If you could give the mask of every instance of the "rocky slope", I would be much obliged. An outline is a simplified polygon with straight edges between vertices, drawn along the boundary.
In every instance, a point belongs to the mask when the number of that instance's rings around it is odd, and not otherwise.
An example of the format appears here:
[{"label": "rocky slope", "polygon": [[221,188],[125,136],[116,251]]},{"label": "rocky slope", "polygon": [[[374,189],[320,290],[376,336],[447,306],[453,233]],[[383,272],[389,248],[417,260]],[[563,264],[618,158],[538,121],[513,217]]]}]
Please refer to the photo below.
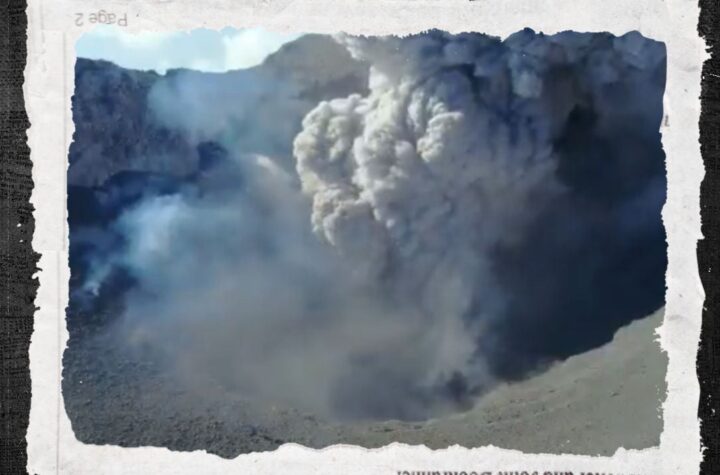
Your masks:
[{"label": "rocky slope", "polygon": [[[284,46],[258,67],[219,74],[170,69],[166,75],[125,69],[105,61],[78,59],[75,66],[76,86],[72,104],[75,127],[74,140],[70,147],[68,181],[70,185],[91,187],[100,185],[111,176],[122,171],[156,172],[183,178],[197,169],[202,154],[201,145],[184,130],[158,118],[152,109],[152,94],[160,89],[182,87],[182,81],[201,81],[208,90],[215,88],[235,91],[241,100],[230,105],[240,111],[244,106],[256,113],[268,110],[268,121],[278,124],[288,124],[290,134],[299,130],[302,117],[321,100],[364,92],[367,86],[368,66],[353,60],[345,49],[326,36],[308,35]],[[191,91],[179,89],[186,97]],[[269,87],[257,87],[258,82]],[[174,100],[184,100],[182,94]]]},{"label": "rocky slope", "polygon": [[84,443],[129,446],[158,446],[178,450],[205,450],[223,457],[233,457],[242,453],[273,450],[284,443],[298,443],[311,448],[320,448],[340,443],[379,447],[395,442],[443,448],[456,444],[468,447],[491,445],[531,452],[612,455],[618,447],[640,449],[657,445],[662,428],[660,404],[664,398],[667,361],[656,340],[654,331],[662,322],[663,310],[620,329],[612,342],[605,346],[573,357],[526,381],[500,386],[480,399],[466,412],[423,422],[334,423],[287,408],[263,404],[213,386],[182,387],[167,373],[160,371],[140,355],[129,351],[115,340],[99,334],[72,342],[76,350],[66,357],[63,385],[66,408],[76,435]]}]

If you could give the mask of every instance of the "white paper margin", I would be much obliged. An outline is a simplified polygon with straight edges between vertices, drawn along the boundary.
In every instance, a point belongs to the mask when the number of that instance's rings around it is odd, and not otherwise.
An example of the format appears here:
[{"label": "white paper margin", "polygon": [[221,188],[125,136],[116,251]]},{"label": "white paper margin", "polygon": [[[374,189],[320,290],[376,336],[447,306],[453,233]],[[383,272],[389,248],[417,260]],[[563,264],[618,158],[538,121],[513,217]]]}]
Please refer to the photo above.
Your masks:
[{"label": "white paper margin", "polygon": [[[698,415],[699,388],[695,366],[704,296],[698,272],[696,244],[700,234],[699,185],[704,173],[699,147],[700,82],[702,62],[707,58],[704,43],[697,33],[698,6],[695,0],[345,0],[134,0],[30,0],[28,10],[28,57],[24,91],[31,127],[28,133],[35,186],[31,201],[35,208],[34,250],[41,254],[34,332],[30,349],[32,386],[31,416],[28,432],[28,471],[32,474],[218,474],[222,473],[363,474],[394,474],[401,470],[497,471],[571,471],[576,475],[588,471],[618,474],[697,474],[701,456]],[[666,316],[659,333],[661,346],[669,355],[668,394],[663,406],[665,426],[659,447],[642,450],[619,449],[613,457],[531,454],[491,447],[468,449],[457,446],[434,451],[425,447],[397,444],[371,450],[341,444],[318,451],[288,443],[274,452],[244,454],[231,461],[203,452],[173,452],[163,448],[127,448],[87,445],[75,440],[60,392],[61,358],[68,336],[64,318],[69,280],[66,199],[67,152],[73,133],[70,104],[74,80],[74,46],[78,37],[93,25],[75,26],[75,15],[102,11],[128,16],[128,31],[264,26],[270,30],[327,33],[342,31],[355,34],[409,34],[435,27],[452,32],[475,31],[503,37],[525,27],[550,34],[560,31],[607,31],[619,35],[634,30],[666,44],[668,56],[667,84],[664,102],[670,125],[661,129],[667,159],[668,193],[663,215],[668,237]]]}]

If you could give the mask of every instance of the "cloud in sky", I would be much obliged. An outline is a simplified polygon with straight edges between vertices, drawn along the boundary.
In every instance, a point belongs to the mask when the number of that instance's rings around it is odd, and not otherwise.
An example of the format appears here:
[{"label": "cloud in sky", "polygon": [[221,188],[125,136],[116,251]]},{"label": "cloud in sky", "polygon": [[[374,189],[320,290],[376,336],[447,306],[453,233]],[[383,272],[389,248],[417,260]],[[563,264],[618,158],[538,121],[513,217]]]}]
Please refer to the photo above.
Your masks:
[{"label": "cloud in sky", "polygon": [[154,70],[161,73],[173,68],[187,68],[209,72],[222,72],[230,70],[248,68],[259,64],[270,54],[276,51],[284,44],[297,38],[300,34],[273,32],[262,29],[244,29],[226,28],[219,31],[204,29],[197,29],[186,32],[143,32],[135,34],[127,33],[116,27],[101,26],[81,36],[76,45],[76,52],[78,57],[107,60],[126,68],[145,70]]}]

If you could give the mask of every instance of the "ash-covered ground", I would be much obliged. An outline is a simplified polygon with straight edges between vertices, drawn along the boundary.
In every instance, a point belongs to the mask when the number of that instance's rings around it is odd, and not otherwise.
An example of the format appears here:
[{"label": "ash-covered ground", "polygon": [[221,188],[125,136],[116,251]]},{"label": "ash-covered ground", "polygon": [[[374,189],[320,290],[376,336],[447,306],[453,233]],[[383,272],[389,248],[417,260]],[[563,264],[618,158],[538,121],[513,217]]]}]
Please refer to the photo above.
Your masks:
[{"label": "ash-covered ground", "polygon": [[63,387],[65,406],[77,438],[84,443],[130,447],[155,446],[181,451],[204,450],[228,459],[249,452],[271,451],[285,443],[294,443],[318,449],[336,444],[355,444],[372,449],[397,442],[439,449],[458,444],[467,448],[489,445],[535,453],[566,453],[610,456],[619,448],[639,449],[657,446],[663,428],[661,402],[665,399],[667,359],[657,344],[655,330],[662,324],[663,312],[659,311],[621,329],[610,344],[573,357],[524,381],[500,386],[480,398],[466,411],[426,421],[400,421],[339,423],[265,401],[251,400],[219,386],[206,385],[199,387],[180,385],[172,375],[149,360],[128,352],[127,347],[107,336],[93,335],[76,336],[66,357]]},{"label": "ash-covered ground", "polygon": [[565,32],[550,37],[526,29],[503,40],[478,34],[454,35],[433,31],[404,38],[305,35],[287,44],[257,67],[220,74],[175,69],[163,74],[127,70],[103,61],[77,60],[73,111],[76,130],[70,153],[68,201],[71,281],[67,318],[70,340],[64,356],[63,397],[77,437],[86,443],[166,446],[179,450],[205,449],[226,457],[294,442],[316,448],[343,442],[375,447],[394,441],[440,446],[492,444],[532,451],[612,454],[617,447],[640,448],[658,443],[665,362],[653,336],[664,303],[666,246],[660,211],[665,200],[666,180],[660,134],[666,62],[664,45],[633,32],[623,36]]}]

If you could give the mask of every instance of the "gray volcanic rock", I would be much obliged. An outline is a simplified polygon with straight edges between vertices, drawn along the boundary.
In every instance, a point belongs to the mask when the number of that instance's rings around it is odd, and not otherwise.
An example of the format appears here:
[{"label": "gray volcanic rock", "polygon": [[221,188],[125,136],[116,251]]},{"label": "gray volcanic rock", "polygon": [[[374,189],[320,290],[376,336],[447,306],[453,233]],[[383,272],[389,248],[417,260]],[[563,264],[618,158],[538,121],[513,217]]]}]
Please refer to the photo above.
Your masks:
[{"label": "gray volcanic rock", "polygon": [[[219,122],[227,121],[227,130],[222,134],[237,133],[243,138],[254,137],[244,141],[243,152],[284,154],[283,160],[290,161],[288,135],[299,131],[302,117],[321,100],[365,92],[367,87],[368,66],[352,58],[344,48],[329,38],[318,35],[306,35],[284,46],[257,67],[219,74],[177,69],[162,75],[152,72],[128,70],[105,61],[78,59],[75,66],[76,86],[72,102],[75,133],[70,149],[68,179],[69,185],[98,186],[111,176],[122,171],[140,171],[160,173],[178,177],[190,175],[197,170],[201,154],[197,149],[204,142],[177,120],[188,118],[186,114],[227,113]],[[153,97],[160,90],[171,105],[188,106],[182,101],[192,101],[197,108],[179,112],[171,108],[164,119],[153,106]],[[205,95],[217,91],[217,103],[191,98],[193,91],[200,91]],[[277,137],[269,136],[260,124],[278,123]],[[243,112],[257,121],[236,119]],[[211,141],[220,137],[205,137]]]},{"label": "gray volcanic rock", "polygon": [[105,61],[96,61],[79,58],[75,64],[76,86],[72,104],[75,127],[74,140],[70,147],[68,181],[70,185],[94,186],[99,185],[112,175],[122,170],[138,170],[170,173],[180,175],[188,174],[197,164],[197,151],[182,134],[156,124],[147,111],[147,96],[153,84],[163,78],[157,73],[128,70]]},{"label": "gray volcanic rock", "polygon": [[271,71],[276,78],[287,78],[301,85],[301,96],[309,101],[316,102],[337,97],[345,97],[352,93],[367,94],[368,65],[352,58],[346,48],[322,35],[308,34],[290,43],[286,44],[277,52],[266,59],[261,68]]}]

